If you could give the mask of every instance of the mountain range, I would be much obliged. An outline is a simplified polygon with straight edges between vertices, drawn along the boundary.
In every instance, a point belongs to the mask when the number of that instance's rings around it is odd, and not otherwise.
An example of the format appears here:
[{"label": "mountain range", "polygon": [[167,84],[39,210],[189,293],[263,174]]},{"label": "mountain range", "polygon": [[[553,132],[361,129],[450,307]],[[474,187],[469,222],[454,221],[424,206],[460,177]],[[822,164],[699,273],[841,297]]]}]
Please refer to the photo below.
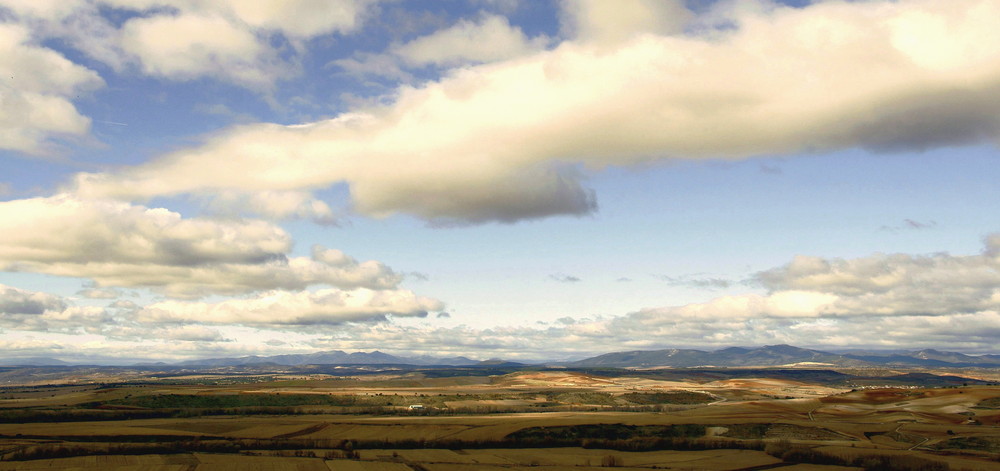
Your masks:
[{"label": "mountain range", "polygon": [[[713,351],[690,349],[672,349],[608,353],[572,362],[548,362],[544,365],[575,368],[606,367],[610,368],[697,367],[763,367],[786,366],[839,367],[977,367],[1000,368],[1000,355],[994,354],[976,356],[931,349],[887,352],[869,351],[855,351],[847,353],[834,353],[785,345],[773,345],[753,348],[745,347],[731,347]],[[192,360],[174,364],[160,363],[143,363],[137,366],[172,366],[188,368],[207,368],[262,365],[298,366],[309,365],[401,365],[424,366],[512,366],[521,364],[495,359],[479,361],[462,356],[447,357],[421,356],[397,356],[378,351],[348,353],[338,350],[307,354],[291,354],[271,356],[251,356]],[[50,358],[0,359],[0,365],[21,366],[70,366],[67,362]]]},{"label": "mountain range", "polygon": [[[906,366],[911,367],[1000,367],[1000,355],[988,355],[976,356],[930,349],[906,352],[871,352],[833,353],[784,345],[775,345],[754,348],[742,347],[731,347],[713,351],[689,349],[673,349],[609,353],[577,361],[557,364],[568,367],[700,367],[704,366],[727,367],[807,366],[826,367]],[[377,351],[348,353],[336,350],[309,354],[206,359],[183,362],[178,366],[193,367],[213,367],[270,364],[291,366],[312,365],[378,365],[467,366],[503,364],[501,360],[476,361],[466,357],[398,356]]]},{"label": "mountain range", "polygon": [[690,349],[673,349],[609,353],[566,364],[575,367],[694,367],[705,366],[728,367],[769,366],[827,366],[850,367],[883,366],[933,367],[1000,367],[1000,355],[987,355],[975,356],[954,352],[946,352],[930,349],[908,352],[883,353],[873,352],[851,353],[840,354],[801,348],[788,345],[774,345],[756,348],[730,347],[715,351],[705,351]]},{"label": "mountain range", "polygon": [[401,357],[377,351],[348,353],[338,350],[307,354],[291,354],[272,356],[248,356],[236,358],[217,358],[186,361],[178,364],[178,366],[193,367],[216,367],[250,365],[272,364],[290,366],[313,365],[384,365],[388,364],[405,365],[438,366],[463,366],[478,365],[479,361],[460,356],[452,357],[437,357],[427,356]]},{"label": "mountain range", "polygon": [[27,357],[25,358],[21,358],[0,360],[0,366],[63,366],[70,365],[70,363],[57,359],[46,357]]}]

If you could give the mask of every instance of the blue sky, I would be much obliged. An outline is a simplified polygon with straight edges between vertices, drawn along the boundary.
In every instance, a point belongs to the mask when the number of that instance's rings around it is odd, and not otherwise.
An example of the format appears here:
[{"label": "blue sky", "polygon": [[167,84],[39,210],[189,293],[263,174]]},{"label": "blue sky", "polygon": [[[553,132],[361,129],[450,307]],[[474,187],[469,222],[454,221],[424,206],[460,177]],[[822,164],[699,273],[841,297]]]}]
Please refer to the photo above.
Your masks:
[{"label": "blue sky", "polygon": [[995,164],[1000,126],[1000,36],[993,24],[1000,1],[764,1],[380,1],[0,0],[0,265],[0,347],[11,357],[45,356],[102,361],[123,356],[168,359],[341,350],[560,360],[619,350],[787,343],[826,349],[948,349],[976,353],[995,352],[1000,334],[1000,234],[995,218],[1000,168]]}]

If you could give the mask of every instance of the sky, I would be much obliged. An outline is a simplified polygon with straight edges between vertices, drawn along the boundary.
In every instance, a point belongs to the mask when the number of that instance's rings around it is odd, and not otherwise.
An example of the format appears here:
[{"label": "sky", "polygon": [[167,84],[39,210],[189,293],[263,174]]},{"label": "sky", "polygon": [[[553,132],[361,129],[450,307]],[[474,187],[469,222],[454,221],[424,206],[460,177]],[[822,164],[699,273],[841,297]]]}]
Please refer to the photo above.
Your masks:
[{"label": "sky", "polygon": [[50,357],[73,362],[164,361],[341,350],[529,360],[576,359],[613,351],[787,344],[828,350],[934,348],[971,353],[997,353],[1000,342],[1000,164],[1000,0],[858,0],[854,1],[690,0],[338,0],[0,0],[0,350],[5,358]]}]

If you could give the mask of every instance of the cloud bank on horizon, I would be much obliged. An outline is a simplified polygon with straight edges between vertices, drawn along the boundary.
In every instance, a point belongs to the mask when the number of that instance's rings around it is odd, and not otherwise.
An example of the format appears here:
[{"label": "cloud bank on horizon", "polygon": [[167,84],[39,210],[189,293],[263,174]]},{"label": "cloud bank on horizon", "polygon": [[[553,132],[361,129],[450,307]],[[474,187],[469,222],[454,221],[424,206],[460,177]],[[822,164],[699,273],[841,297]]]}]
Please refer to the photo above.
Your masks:
[{"label": "cloud bank on horizon", "polygon": [[[368,348],[531,357],[638,348],[776,343],[897,348],[930,344],[975,352],[994,349],[1000,336],[1000,235],[987,236],[981,254],[879,254],[843,258],[787,253],[783,265],[754,272],[741,284],[717,276],[661,275],[668,285],[713,290],[711,300],[639,308],[599,318],[576,317],[540,326],[462,325],[444,310],[453,303],[403,288],[404,276],[378,260],[359,261],[340,250],[315,243],[308,255],[295,255],[304,225],[336,233],[342,221],[417,219],[441,231],[599,214],[599,192],[586,183],[612,169],[802,156],[860,149],[872,156],[999,143],[1000,116],[1000,0],[819,1],[796,7],[768,0],[703,2],[566,0],[552,3],[547,21],[531,17],[524,2],[473,2],[428,9],[372,0],[302,1],[76,0],[0,0],[0,157],[12,167],[32,168],[40,161],[73,161],[76,152],[116,154],[91,114],[111,88],[134,84],[137,96],[224,91],[264,103],[269,119],[235,119],[220,128],[207,126],[147,155],[108,158],[80,169],[67,164],[60,178],[0,200],[0,269],[10,276],[0,288],[0,328],[13,334],[0,347],[35,355],[61,346],[97,354],[128,350],[136,342],[159,340],[167,356],[272,351],[262,339],[299,335],[298,348]],[[288,89],[312,93],[336,76],[342,103],[304,119],[288,119],[288,108],[316,106]],[[78,289],[59,294],[13,286],[30,273],[80,281]],[[578,288],[589,278],[555,267],[538,280]],[[903,228],[935,227],[907,217]],[[382,41],[376,51],[363,41],[375,35]]]}]

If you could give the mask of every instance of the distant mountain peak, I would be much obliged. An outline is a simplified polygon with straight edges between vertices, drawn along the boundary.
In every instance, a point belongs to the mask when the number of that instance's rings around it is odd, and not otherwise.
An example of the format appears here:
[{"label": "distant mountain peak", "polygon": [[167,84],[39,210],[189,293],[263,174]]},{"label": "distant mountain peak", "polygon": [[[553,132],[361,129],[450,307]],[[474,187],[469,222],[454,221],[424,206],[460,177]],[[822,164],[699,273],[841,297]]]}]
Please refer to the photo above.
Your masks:
[{"label": "distant mountain peak", "polygon": [[971,356],[959,353],[927,349],[907,354],[839,354],[803,348],[785,344],[757,347],[728,347],[713,351],[669,349],[646,351],[630,351],[609,353],[571,363],[570,366],[595,367],[695,367],[706,366],[729,367],[808,365],[822,364],[832,366],[850,367],[880,365],[939,366],[979,366],[1000,367],[1000,356],[995,355]]},{"label": "distant mountain peak", "polygon": [[779,344],[777,345],[766,345],[762,347],[761,346],[761,350],[765,350],[778,352],[789,353],[812,352],[812,350],[810,350],[785,344]]},{"label": "distant mountain peak", "polygon": [[189,361],[181,363],[182,366],[198,366],[205,367],[234,366],[258,364],[272,364],[288,366],[315,365],[344,365],[361,364],[370,365],[389,364],[412,365],[442,365],[461,366],[475,364],[479,362],[463,357],[442,358],[425,356],[417,357],[402,357],[393,355],[376,350],[369,352],[355,352],[349,353],[339,350],[332,350],[306,354],[290,354],[270,356],[250,356],[235,358],[213,358]]},{"label": "distant mountain peak", "polygon": [[26,357],[24,358],[17,358],[2,360],[0,360],[0,365],[11,366],[61,366],[70,365],[70,363],[60,360],[48,357]]}]

